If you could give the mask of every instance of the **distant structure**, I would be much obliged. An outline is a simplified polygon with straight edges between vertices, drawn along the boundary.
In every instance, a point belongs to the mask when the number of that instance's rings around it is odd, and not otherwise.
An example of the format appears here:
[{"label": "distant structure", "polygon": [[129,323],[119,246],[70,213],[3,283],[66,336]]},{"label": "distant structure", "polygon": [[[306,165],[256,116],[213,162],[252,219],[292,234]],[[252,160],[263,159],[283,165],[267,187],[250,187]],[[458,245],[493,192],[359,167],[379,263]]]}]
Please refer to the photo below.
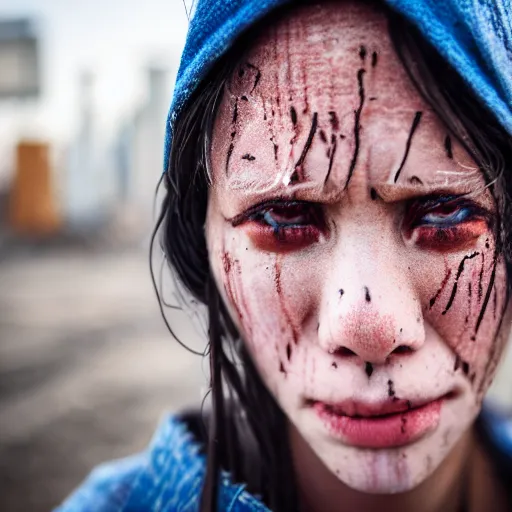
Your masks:
[{"label": "distant structure", "polygon": [[[8,226],[11,231],[34,237],[52,235],[60,229],[61,221],[55,194],[53,175],[50,162],[50,149],[47,142],[38,140],[15,140],[15,158],[9,169],[0,169],[4,173],[10,173],[13,169],[12,182],[5,180],[9,188],[0,195],[5,200],[6,205],[0,204],[0,211],[7,214],[3,228]],[[17,101],[20,105],[29,100],[38,99],[40,91],[39,46],[36,26],[30,18],[0,20],[0,101]]]},{"label": "distant structure", "polygon": [[38,37],[34,23],[29,19],[0,19],[0,99],[27,98],[33,98],[38,96],[40,92],[40,83]]},{"label": "distant structure", "polygon": [[169,86],[168,71],[159,67],[153,66],[147,69],[148,85],[148,93],[146,101],[133,117],[133,121],[122,126],[118,136],[117,151],[118,185],[119,196],[123,203],[129,207],[131,212],[137,216],[136,222],[144,232],[149,233],[149,227],[153,225],[153,206],[156,187],[163,171],[163,146],[165,131],[165,123],[170,100],[171,90]]},{"label": "distant structure", "polygon": [[106,206],[103,201],[102,192],[104,188],[97,146],[93,95],[94,89],[94,76],[91,72],[87,71],[82,73],[79,79],[79,126],[77,135],[70,148],[66,186],[65,201],[66,223],[71,230],[80,231],[93,229],[104,222],[106,214]]}]

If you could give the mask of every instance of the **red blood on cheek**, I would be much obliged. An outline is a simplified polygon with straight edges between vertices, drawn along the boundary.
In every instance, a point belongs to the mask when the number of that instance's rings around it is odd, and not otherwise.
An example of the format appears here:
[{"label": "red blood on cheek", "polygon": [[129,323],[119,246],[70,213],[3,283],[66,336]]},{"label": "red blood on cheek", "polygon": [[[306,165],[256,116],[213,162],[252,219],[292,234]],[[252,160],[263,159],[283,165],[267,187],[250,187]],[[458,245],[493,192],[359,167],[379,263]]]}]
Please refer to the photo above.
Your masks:
[{"label": "red blood on cheek", "polygon": [[422,226],[414,228],[413,234],[411,232],[411,237],[419,248],[429,249],[436,251],[447,251],[462,250],[467,247],[474,245],[476,239],[489,230],[486,220],[476,220],[474,221],[465,223],[464,225],[441,229],[437,227]]},{"label": "red blood on cheek", "polygon": [[233,259],[227,251],[223,250],[222,254],[222,258],[224,273],[224,287],[228,300],[236,312],[239,322],[249,336],[251,332],[251,323],[248,310],[243,292],[240,261],[237,259]]},{"label": "red blood on cheek", "polygon": [[248,222],[243,227],[245,233],[249,236],[255,247],[261,250],[272,252],[280,252],[295,251],[301,249],[319,241],[322,232],[316,226],[294,227],[290,227],[283,229],[275,230],[270,226],[266,226],[256,222]]}]

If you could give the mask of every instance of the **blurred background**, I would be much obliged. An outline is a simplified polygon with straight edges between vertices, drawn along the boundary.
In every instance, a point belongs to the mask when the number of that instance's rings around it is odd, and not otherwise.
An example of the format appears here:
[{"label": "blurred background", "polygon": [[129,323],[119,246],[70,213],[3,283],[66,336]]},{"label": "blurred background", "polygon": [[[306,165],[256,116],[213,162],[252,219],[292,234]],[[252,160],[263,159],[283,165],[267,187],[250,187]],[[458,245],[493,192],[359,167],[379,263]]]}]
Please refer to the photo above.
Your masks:
[{"label": "blurred background", "polygon": [[[139,451],[147,445],[163,413],[201,402],[206,390],[205,366],[200,357],[190,355],[172,339],[161,318],[149,274],[148,245],[154,221],[153,206],[155,189],[162,172],[163,139],[167,110],[188,24],[182,0],[87,0],[0,0],[0,512],[50,511],[100,462]],[[182,340],[200,349],[202,340],[184,313],[176,313],[168,318]],[[172,283],[168,283],[165,300],[173,302]],[[160,264],[155,269],[159,281]]]},{"label": "blurred background", "polygon": [[[98,462],[134,453],[146,446],[162,414],[192,404],[199,405],[206,391],[206,363],[181,348],[168,333],[160,316],[149,273],[148,246],[154,219],[155,188],[162,171],[162,154],[165,120],[188,23],[183,0],[87,0],[0,0],[0,511],[49,511],[71,491]],[[185,313],[175,312],[167,317],[181,339],[197,349],[202,349],[204,336]],[[512,404],[511,365],[510,355],[491,394],[503,403]],[[156,278],[170,302],[175,300],[172,282],[160,281],[161,264],[155,263]]]}]

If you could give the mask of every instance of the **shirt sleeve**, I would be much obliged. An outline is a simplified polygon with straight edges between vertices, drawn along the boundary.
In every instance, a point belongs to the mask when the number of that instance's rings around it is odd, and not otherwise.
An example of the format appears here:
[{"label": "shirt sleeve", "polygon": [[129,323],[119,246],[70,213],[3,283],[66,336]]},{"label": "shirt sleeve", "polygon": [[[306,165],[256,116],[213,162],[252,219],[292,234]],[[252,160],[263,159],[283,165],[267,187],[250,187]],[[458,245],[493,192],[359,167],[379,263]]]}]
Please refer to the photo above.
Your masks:
[{"label": "shirt sleeve", "polygon": [[82,485],[67,498],[64,503],[54,510],[54,512],[118,512],[123,509],[132,489],[135,480],[145,466],[147,457],[144,453],[123,459],[103,464],[94,469]]}]

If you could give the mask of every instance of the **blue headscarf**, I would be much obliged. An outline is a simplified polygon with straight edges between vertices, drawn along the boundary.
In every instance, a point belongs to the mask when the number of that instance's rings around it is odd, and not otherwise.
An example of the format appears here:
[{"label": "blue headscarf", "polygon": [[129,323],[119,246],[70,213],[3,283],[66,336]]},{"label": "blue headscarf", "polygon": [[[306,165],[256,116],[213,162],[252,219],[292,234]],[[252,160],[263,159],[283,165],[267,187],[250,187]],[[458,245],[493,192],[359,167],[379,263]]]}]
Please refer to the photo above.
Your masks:
[{"label": "blue headscarf", "polygon": [[[498,120],[508,132],[512,134],[512,0],[384,0],[389,6],[412,22],[438,51],[457,71],[486,106],[492,110]],[[172,127],[183,106],[214,63],[230,46],[242,32],[275,8],[293,2],[293,0],[198,0],[192,16],[176,82],[173,99],[167,121],[165,144],[164,169],[167,169],[172,137]]]}]

